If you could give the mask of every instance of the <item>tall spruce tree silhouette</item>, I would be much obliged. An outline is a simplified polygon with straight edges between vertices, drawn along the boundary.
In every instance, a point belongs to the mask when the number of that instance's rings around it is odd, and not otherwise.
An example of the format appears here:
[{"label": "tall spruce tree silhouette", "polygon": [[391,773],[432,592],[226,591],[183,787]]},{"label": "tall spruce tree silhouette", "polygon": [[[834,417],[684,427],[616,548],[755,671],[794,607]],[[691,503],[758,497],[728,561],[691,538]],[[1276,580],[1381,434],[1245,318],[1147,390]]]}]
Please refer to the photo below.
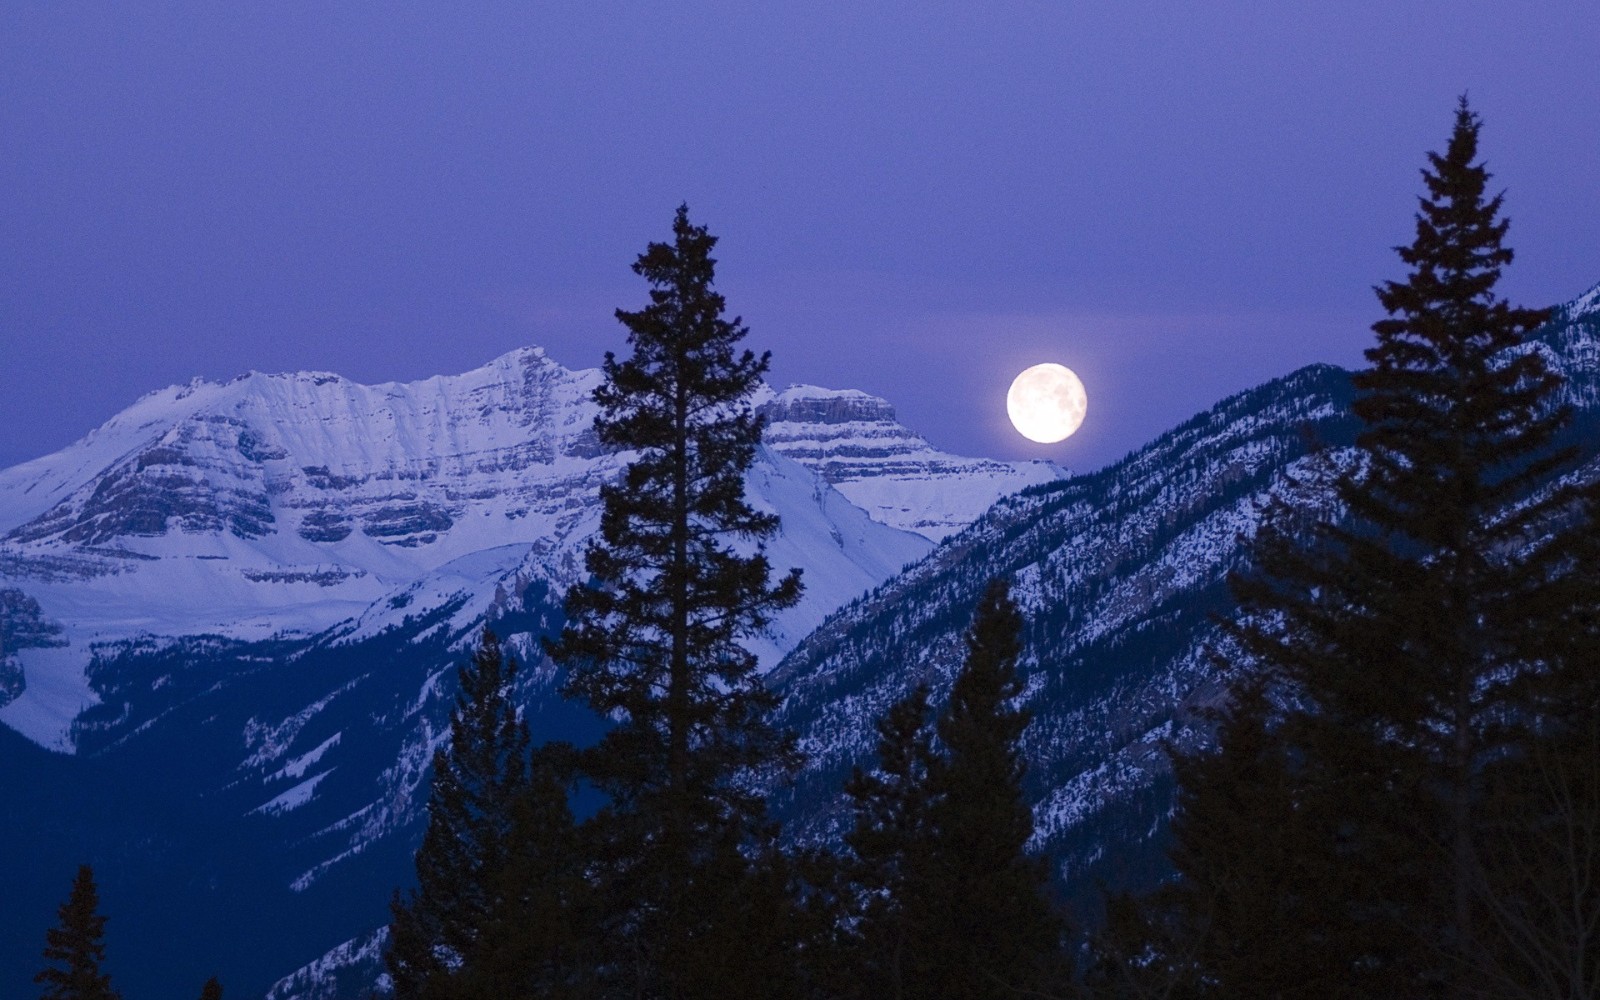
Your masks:
[{"label": "tall spruce tree silhouette", "polygon": [[[1175,859],[1193,901],[1239,895],[1228,868],[1253,852],[1282,881],[1283,901],[1260,914],[1277,925],[1266,935],[1235,925],[1225,936],[1255,946],[1228,950],[1218,939],[1188,952],[1229,956],[1198,971],[1217,995],[1244,996],[1310,955],[1325,987],[1353,996],[1469,995],[1477,951],[1484,776],[1494,762],[1526,752],[1543,725],[1537,689],[1559,666],[1558,636],[1596,597],[1579,554],[1593,549],[1593,489],[1544,488],[1572,457],[1555,442],[1569,415],[1559,403],[1560,376],[1524,340],[1548,311],[1511,307],[1495,291],[1511,257],[1500,195],[1488,195],[1489,174],[1477,160],[1480,121],[1462,98],[1445,153],[1429,153],[1413,243],[1396,249],[1410,273],[1376,289],[1385,312],[1365,369],[1354,376],[1362,430],[1355,459],[1337,481],[1347,517],[1305,533],[1283,527],[1265,529],[1257,544],[1257,571],[1236,584],[1249,617],[1235,635],[1240,668],[1262,672],[1274,695],[1250,703],[1272,719],[1224,731],[1217,765],[1179,764],[1184,786]],[[1284,822],[1284,796],[1239,788],[1253,758],[1286,782],[1293,823]],[[1274,814],[1217,823],[1224,802],[1246,807],[1253,799]],[[1226,928],[1191,918],[1191,931],[1216,936]],[[1304,891],[1314,896],[1292,906],[1287,894]]]},{"label": "tall spruce tree silhouette", "polygon": [[606,354],[595,429],[603,446],[635,454],[620,482],[603,486],[600,536],[585,553],[590,581],[568,592],[566,629],[547,649],[569,672],[566,691],[617,723],[585,758],[584,772],[609,800],[587,826],[598,857],[615,976],[627,979],[630,996],[713,996],[734,989],[727,976],[759,966],[760,957],[743,953],[747,930],[733,914],[753,895],[740,893],[749,866],[740,852],[759,836],[765,804],[739,776],[792,765],[792,741],[767,722],[774,698],[755,673],[756,659],[743,645],[801,594],[797,569],[774,582],[762,543],[779,529],[776,515],[755,511],[745,499],[743,478],[754,458],[764,423],[748,402],[770,360],[737,347],[747,331],[739,320],[724,318],[725,298],[713,289],[715,238],[678,208],[670,243],[651,243],[632,267],[650,285],[650,303],[638,311],[617,310],[634,353],[624,361]]}]

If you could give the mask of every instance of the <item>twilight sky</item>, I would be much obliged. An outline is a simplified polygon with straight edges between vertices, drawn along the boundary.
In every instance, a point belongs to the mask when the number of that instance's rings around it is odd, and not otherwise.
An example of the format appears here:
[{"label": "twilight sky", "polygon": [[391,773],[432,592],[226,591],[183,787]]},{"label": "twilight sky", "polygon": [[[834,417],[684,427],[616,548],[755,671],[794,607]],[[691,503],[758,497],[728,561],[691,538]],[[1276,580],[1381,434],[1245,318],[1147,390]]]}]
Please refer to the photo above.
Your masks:
[{"label": "twilight sky", "polygon": [[[1593,0],[1350,0],[1337,4],[1126,2],[550,2],[0,4],[0,468],[63,447],[148,391],[193,377],[318,368],[370,383],[465,371],[519,345],[540,344],[568,367],[590,367],[624,342],[611,311],[644,303],[645,287],[628,266],[647,241],[666,238],[678,202],[721,238],[719,285],[752,329],[751,346],[774,351],[773,382],[861,388],[891,399],[903,420],[949,451],[1005,457],[1049,457],[1079,471],[1099,467],[1223,396],[1314,360],[1357,364],[1378,311],[1370,286],[1403,273],[1389,247],[1408,240],[1424,151],[1443,147],[1456,96],[1466,91],[1485,121],[1483,153],[1507,197],[1517,258],[1504,289],[1528,306],[1570,299],[1600,281],[1600,8]],[[1062,445],[1032,445],[1003,416],[1004,389],[1020,368],[1048,359],[1077,369],[1091,394],[1088,421]]]}]

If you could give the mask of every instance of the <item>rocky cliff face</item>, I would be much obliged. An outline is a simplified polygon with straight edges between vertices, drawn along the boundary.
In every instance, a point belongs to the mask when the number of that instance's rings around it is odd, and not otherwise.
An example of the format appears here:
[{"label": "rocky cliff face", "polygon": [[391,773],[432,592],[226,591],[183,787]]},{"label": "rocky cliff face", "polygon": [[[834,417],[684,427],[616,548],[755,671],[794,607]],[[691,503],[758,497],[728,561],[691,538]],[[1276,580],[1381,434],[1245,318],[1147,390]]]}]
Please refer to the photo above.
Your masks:
[{"label": "rocky cliff face", "polygon": [[365,386],[328,374],[248,375],[224,384],[199,382],[153,393],[65,452],[8,471],[0,482],[0,511],[33,515],[6,531],[5,541],[19,545],[46,542],[85,546],[171,535],[228,535],[248,541],[287,532],[314,543],[333,543],[356,533],[384,545],[411,548],[434,543],[474,501],[495,495],[511,513],[528,505],[557,509],[565,495],[552,497],[551,485],[566,478],[555,466],[563,457],[585,466],[598,456],[591,431],[594,372],[570,373],[535,348],[511,353],[467,375],[403,385]]},{"label": "rocky cliff face", "polygon": [[936,450],[929,442],[896,421],[894,408],[885,400],[857,391],[839,391],[799,385],[763,398],[759,408],[769,421],[766,439],[771,447],[817,472],[844,495],[879,521],[938,541],[961,529],[1002,497],[1033,485],[1065,478],[1067,472],[1050,462],[1011,462],[956,456]]},{"label": "rocky cliff face", "polygon": [[50,649],[66,645],[61,625],[44,617],[37,601],[16,588],[0,588],[0,704],[10,701],[23,691],[24,679],[18,652],[25,649]]},{"label": "rocky cliff face", "polygon": [[[927,444],[919,438],[898,427],[894,408],[886,400],[858,391],[831,391],[809,386],[797,385],[773,396],[759,407],[771,423],[796,436],[808,425],[836,425],[852,424],[869,425],[879,428],[887,435]],[[826,448],[815,450],[818,456],[826,455]]]}]

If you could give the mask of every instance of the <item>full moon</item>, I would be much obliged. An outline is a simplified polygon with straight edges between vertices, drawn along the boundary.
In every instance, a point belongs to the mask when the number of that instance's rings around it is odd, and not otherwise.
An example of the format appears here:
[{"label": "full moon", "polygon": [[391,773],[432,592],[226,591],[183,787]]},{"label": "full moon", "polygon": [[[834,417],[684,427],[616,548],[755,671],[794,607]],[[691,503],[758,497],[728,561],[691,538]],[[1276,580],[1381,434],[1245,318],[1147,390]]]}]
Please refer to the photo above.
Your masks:
[{"label": "full moon", "polygon": [[1073,371],[1059,364],[1045,363],[1030,367],[1018,375],[1012,383],[1006,397],[1007,411],[1014,426],[1024,437],[1039,443],[1054,443],[1065,439],[1079,428],[1086,414],[1087,398],[1083,383]]}]

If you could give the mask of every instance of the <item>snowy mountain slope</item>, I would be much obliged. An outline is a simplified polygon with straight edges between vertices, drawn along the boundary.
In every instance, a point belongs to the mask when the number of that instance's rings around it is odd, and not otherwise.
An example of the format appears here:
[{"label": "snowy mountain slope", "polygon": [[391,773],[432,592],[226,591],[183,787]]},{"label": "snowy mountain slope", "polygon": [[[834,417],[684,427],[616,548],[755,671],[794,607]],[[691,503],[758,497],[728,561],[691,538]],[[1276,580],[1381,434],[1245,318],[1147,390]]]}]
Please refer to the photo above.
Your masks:
[{"label": "snowy mountain slope", "polygon": [[[458,665],[487,619],[527,664],[517,692],[542,737],[585,738],[598,722],[557,696],[560,678],[539,653],[537,638],[559,627],[561,594],[581,577],[581,550],[598,525],[598,488],[628,457],[600,453],[592,436],[594,372],[570,372],[530,348],[463,375],[407,385],[363,386],[330,375],[247,376],[222,385],[202,382],[151,394],[64,452],[0,473],[0,741],[10,790],[57,806],[0,816],[0,844],[31,844],[30,859],[52,870],[109,849],[121,858],[121,892],[164,897],[132,933],[152,985],[187,960],[174,946],[201,935],[184,916],[243,897],[257,901],[248,916],[231,915],[211,954],[235,954],[239,986],[252,990],[382,919],[388,888],[407,880],[432,752],[444,736]],[[779,513],[783,530],[767,547],[776,568],[801,567],[807,587],[802,604],[783,613],[756,651],[769,666],[830,612],[928,552],[930,540],[876,521],[807,467],[764,447],[746,481],[752,504]],[[28,899],[47,909],[55,885],[19,887],[0,949],[0,996],[26,986],[5,977],[30,962]],[[109,790],[138,794],[137,806],[45,836],[73,808],[100,816],[92,802]],[[46,767],[24,749],[28,744],[76,753]],[[119,879],[108,874],[107,906],[116,901]],[[71,778],[42,779],[61,766]]]},{"label": "snowy mountain slope", "polygon": [[1308,440],[1344,443],[1352,434],[1347,374],[1320,365],[1231,398],[1099,473],[1035,488],[1005,500],[916,565],[825,622],[784,660],[772,675],[784,695],[783,719],[798,730],[810,760],[805,776],[780,802],[802,839],[827,841],[840,833],[842,784],[851,767],[872,758],[875,720],[921,680],[942,698],[961,662],[961,634],[988,578],[1009,576],[1026,619],[1023,699],[1035,716],[1027,741],[1039,845],[1061,860],[1063,876],[1083,887],[1107,838],[1148,830],[1161,814],[1162,739],[1192,739],[1184,704],[1214,696],[1202,647],[1212,638],[1209,615],[1227,608],[1225,575],[1239,564],[1263,502],[1290,466],[1304,462]]},{"label": "snowy mountain slope", "polygon": [[[1163,867],[1157,843],[1171,800],[1164,741],[1186,744],[1206,737],[1193,708],[1216,701],[1222,687],[1206,651],[1221,641],[1214,616],[1234,613],[1225,577],[1244,563],[1264,505],[1271,495],[1288,496],[1307,515],[1332,512],[1331,473],[1347,461],[1356,428],[1346,372],[1315,366],[1233,397],[1100,472],[1028,490],[1001,502],[918,564],[828,620],[781,663],[772,676],[784,696],[783,720],[797,729],[812,761],[799,786],[783,794],[781,809],[802,839],[827,840],[839,834],[842,780],[853,765],[871,761],[874,721],[920,679],[946,691],[963,654],[959,637],[988,578],[1009,576],[1026,616],[1024,701],[1035,715],[1028,739],[1038,847],[1054,856],[1068,886],[1088,897],[1097,878],[1126,884],[1154,877]],[[1567,376],[1566,399],[1576,410],[1569,438],[1586,458],[1578,476],[1600,478],[1600,293],[1600,287],[1559,310],[1532,342]]]},{"label": "snowy mountain slope", "polygon": [[[410,669],[381,679],[342,670],[318,674],[318,687],[288,705],[295,710],[251,717],[244,724],[245,756],[239,772],[259,776],[273,794],[254,810],[283,814],[316,799],[332,821],[313,828],[295,827],[294,838],[312,837],[319,849],[289,883],[301,890],[324,878],[331,869],[417,822],[429,760],[442,738],[452,696],[453,666],[463,660],[480,622],[490,620],[523,662],[530,665],[518,694],[534,714],[567,719],[560,726],[576,725],[582,711],[559,702],[559,677],[538,650],[537,639],[558,626],[560,596],[577,578],[529,555],[523,546],[505,546],[457,559],[315,640],[299,657],[368,659],[367,649],[403,642],[416,649]],[[810,582],[801,604],[782,613],[755,651],[769,665],[827,614],[927,551],[926,540],[873,522],[811,473],[779,456],[767,455],[750,476],[752,502],[783,514],[784,531],[767,549],[776,566],[799,565]],[[83,718],[77,734],[95,746],[137,735],[142,720],[160,711],[159,702],[141,708],[150,672],[134,656],[127,665],[135,671],[120,681],[105,671],[99,689],[107,703]],[[368,716],[333,732],[307,724],[338,698],[370,706]],[[391,751],[352,770],[359,780],[316,785],[317,777],[369,752],[374,739],[391,742]],[[307,774],[307,758],[314,754],[317,773]],[[382,711],[372,712],[375,697],[383,702]],[[575,566],[575,553],[563,561]]]},{"label": "snowy mountain slope", "polygon": [[[512,352],[473,372],[408,384],[365,386],[327,373],[252,374],[221,384],[200,381],[150,394],[63,452],[0,473],[0,590],[15,597],[1,604],[0,642],[0,721],[57,750],[71,747],[70,721],[99,698],[83,672],[97,650],[142,636],[216,635],[242,640],[315,635],[349,621],[351,635],[368,635],[396,616],[384,612],[395,601],[441,602],[456,593],[412,589],[421,579],[487,550],[521,545],[521,566],[500,561],[471,585],[461,615],[479,615],[508,580],[541,578],[562,590],[579,576],[581,546],[598,524],[597,487],[617,473],[627,456],[601,453],[592,429],[597,371],[569,371],[534,348]],[[834,608],[927,551],[928,540],[879,523],[775,448],[760,452],[751,494],[784,517],[785,534],[773,544],[776,566],[802,566],[810,586],[802,606],[785,613],[761,652],[769,664]],[[970,485],[953,472],[949,484],[966,506],[994,501],[1010,481],[988,475]],[[925,477],[921,509],[931,509],[940,483]],[[54,636],[47,647],[29,639],[42,629]]]}]

